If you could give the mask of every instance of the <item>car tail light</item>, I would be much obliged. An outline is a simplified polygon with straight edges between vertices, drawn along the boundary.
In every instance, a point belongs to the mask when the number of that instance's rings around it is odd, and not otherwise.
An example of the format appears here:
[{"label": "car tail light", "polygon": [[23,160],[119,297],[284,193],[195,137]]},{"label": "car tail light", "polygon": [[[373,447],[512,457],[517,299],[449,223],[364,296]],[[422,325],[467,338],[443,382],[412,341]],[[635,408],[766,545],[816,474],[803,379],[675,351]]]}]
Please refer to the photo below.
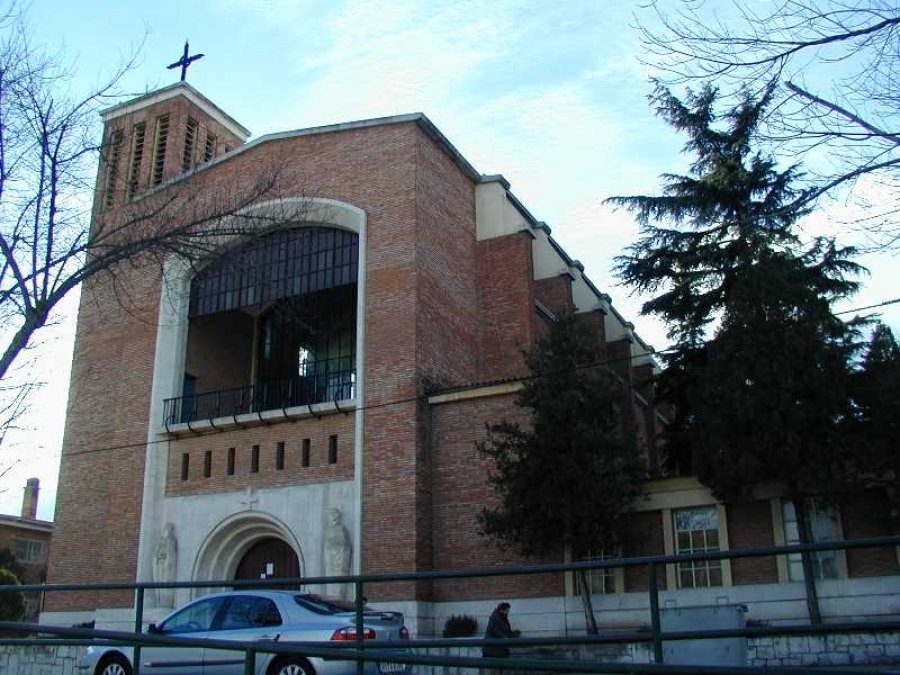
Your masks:
[{"label": "car tail light", "polygon": [[409,639],[409,632],[406,626],[405,625],[400,627],[399,633],[400,639],[405,639],[403,640]]},{"label": "car tail light", "polygon": [[[334,631],[330,639],[333,641],[353,641],[357,640],[357,633],[355,628],[347,626]],[[368,628],[364,628],[363,633],[363,639],[376,639],[376,634],[374,629]]]}]

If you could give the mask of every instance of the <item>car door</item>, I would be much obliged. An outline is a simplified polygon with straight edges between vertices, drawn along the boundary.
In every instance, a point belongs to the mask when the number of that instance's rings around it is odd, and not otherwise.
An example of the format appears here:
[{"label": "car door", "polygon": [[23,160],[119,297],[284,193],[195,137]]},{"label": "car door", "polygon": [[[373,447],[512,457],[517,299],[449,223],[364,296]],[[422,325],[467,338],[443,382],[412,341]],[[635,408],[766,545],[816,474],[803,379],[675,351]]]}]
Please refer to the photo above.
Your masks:
[{"label": "car door", "polygon": [[[275,642],[280,638],[282,621],[281,615],[274,601],[267,597],[245,594],[231,596],[211,637],[215,639],[254,642]],[[204,675],[242,675],[244,671],[245,652],[236,650],[205,649],[203,654],[204,664]],[[265,658],[263,654],[257,654],[257,664],[261,664]]]},{"label": "car door", "polygon": [[[205,638],[210,637],[218,615],[224,605],[225,598],[220,596],[199,599],[166,618],[156,629],[155,634],[171,637]],[[160,674],[203,675],[203,649],[199,647],[188,647],[160,646],[158,647],[143,647],[141,654],[141,672],[147,675],[156,675]]]}]

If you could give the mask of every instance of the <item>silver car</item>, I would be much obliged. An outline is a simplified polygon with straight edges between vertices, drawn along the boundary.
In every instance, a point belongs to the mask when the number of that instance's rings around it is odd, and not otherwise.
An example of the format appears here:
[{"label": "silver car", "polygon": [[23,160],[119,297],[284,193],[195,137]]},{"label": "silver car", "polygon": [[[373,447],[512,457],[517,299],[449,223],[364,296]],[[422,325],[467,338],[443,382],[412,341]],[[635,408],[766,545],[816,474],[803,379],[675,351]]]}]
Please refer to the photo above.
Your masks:
[{"label": "silver car", "polygon": [[[350,648],[356,639],[354,606],[352,602],[311,594],[287,591],[246,590],[207,595],[172,612],[157,625],[151,624],[148,632],[158,635],[274,643],[347,641]],[[144,646],[140,653],[142,674],[191,675],[241,675],[244,671],[244,652],[197,647]],[[258,652],[256,658],[256,675],[354,675],[357,669],[354,661],[287,655],[282,656]],[[79,672],[84,675],[132,675],[133,648],[121,646],[91,646],[79,661]],[[402,643],[409,638],[402,613],[376,610],[366,607],[364,613],[364,639],[397,641],[397,653],[408,654]],[[365,675],[409,675],[410,665],[391,662],[365,662]]]}]

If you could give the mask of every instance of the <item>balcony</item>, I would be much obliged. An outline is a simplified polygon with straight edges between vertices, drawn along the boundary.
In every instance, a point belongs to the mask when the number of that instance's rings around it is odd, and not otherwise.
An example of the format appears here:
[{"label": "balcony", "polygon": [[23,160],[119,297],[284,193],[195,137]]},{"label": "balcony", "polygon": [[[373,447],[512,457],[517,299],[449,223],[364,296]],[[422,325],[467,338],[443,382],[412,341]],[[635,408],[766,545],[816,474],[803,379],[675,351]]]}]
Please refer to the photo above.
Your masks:
[{"label": "balcony", "polygon": [[333,402],[337,406],[337,402],[353,399],[355,395],[355,369],[311,376],[300,376],[285,380],[264,382],[243,387],[207,392],[164,400],[164,425],[168,431],[176,425],[202,421],[212,421],[219,418],[231,418],[238,424],[240,415],[257,414],[262,421],[264,411],[286,411],[290,408]]}]

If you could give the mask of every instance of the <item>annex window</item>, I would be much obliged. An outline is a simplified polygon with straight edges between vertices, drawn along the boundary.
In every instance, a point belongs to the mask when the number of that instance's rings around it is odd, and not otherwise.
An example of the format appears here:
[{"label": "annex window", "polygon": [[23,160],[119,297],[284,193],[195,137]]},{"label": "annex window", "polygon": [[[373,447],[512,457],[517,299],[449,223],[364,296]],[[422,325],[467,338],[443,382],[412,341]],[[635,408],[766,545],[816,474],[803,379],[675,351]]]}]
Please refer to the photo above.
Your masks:
[{"label": "annex window", "polygon": [[182,171],[185,172],[191,169],[194,163],[194,159],[199,131],[199,125],[197,120],[189,117],[186,126],[182,162]]},{"label": "annex window", "polygon": [[[806,516],[813,542],[840,540],[839,517],[836,507],[819,500],[812,499],[807,502]],[[838,578],[840,574],[836,550],[815,552],[812,557],[813,570],[815,578]],[[801,543],[795,506],[791,501],[783,501],[782,506],[782,513],[786,546]],[[804,579],[801,554],[788,555],[789,577],[791,581],[801,581]]]},{"label": "annex window", "polygon": [[131,159],[128,176],[126,190],[126,197],[130,199],[137,193],[140,183],[140,174],[143,157],[146,133],[146,124],[142,122],[134,125],[132,133],[131,152]]},{"label": "annex window", "polygon": [[[675,538],[675,554],[710,552],[720,551],[718,508],[714,505],[700,507],[673,511],[673,519]],[[677,582],[679,588],[692,588],[716,586],[722,586],[722,563],[718,560],[697,560],[676,564]]]},{"label": "annex window", "polygon": [[208,449],[204,454],[204,467],[203,474],[205,478],[211,478],[212,456],[212,452]]},{"label": "annex window", "polygon": [[235,459],[236,449],[232,447],[228,449],[227,456],[227,463],[226,472],[228,476],[233,476],[235,472]]},{"label": "annex window", "polygon": [[181,457],[181,481],[187,481],[189,477],[189,473],[190,455],[187,453],[183,453]]},{"label": "annex window", "polygon": [[30,564],[37,564],[43,562],[45,555],[45,542],[39,540],[27,539],[17,539],[16,544],[16,557],[21,563]]},{"label": "annex window", "polygon": [[253,445],[251,455],[251,473],[258,473],[260,465],[260,445]]},{"label": "annex window", "polygon": [[276,446],[276,459],[275,466],[276,470],[284,470],[285,450],[285,444],[283,441],[279,441]]},{"label": "annex window", "polygon": [[[610,594],[616,592],[615,574],[616,568],[599,568],[585,571],[584,579],[589,590],[590,594]],[[600,550],[598,555],[589,551],[584,560],[608,559],[613,557]],[[581,576],[576,574],[575,576],[576,592],[579,595],[582,591],[580,584]]]},{"label": "annex window", "polygon": [[205,142],[203,158],[203,162],[208,162],[215,158],[217,143],[217,136],[207,131],[205,139]]},{"label": "annex window", "polygon": [[106,172],[104,189],[103,204],[104,208],[110,208],[114,202],[116,185],[118,178],[120,157],[123,140],[123,133],[120,128],[112,133],[106,150]]},{"label": "annex window", "polygon": [[151,176],[151,182],[154,187],[161,184],[163,179],[167,146],[170,118],[167,114],[157,118],[156,123],[154,142],[153,162]]}]

